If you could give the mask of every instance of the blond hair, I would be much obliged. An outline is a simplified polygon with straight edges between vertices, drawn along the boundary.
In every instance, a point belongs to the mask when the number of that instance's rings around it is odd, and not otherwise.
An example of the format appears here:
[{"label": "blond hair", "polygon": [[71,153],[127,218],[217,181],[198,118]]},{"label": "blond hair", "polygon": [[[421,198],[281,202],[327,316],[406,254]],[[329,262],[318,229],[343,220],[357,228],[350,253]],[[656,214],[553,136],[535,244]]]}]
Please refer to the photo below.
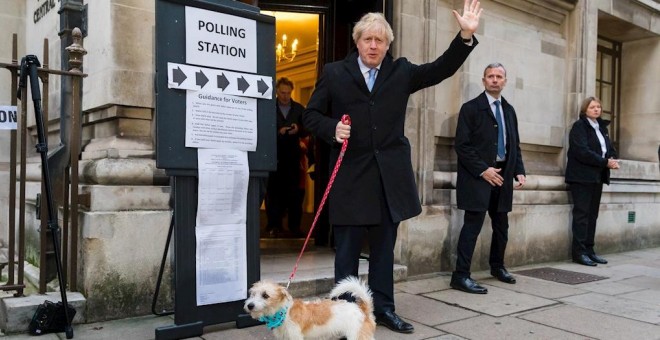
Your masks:
[{"label": "blond hair", "polygon": [[364,32],[370,30],[375,30],[380,32],[384,34],[387,40],[387,44],[388,46],[393,42],[394,38],[393,32],[391,27],[382,13],[376,12],[372,12],[364,15],[354,26],[352,35],[353,39],[356,44]]}]

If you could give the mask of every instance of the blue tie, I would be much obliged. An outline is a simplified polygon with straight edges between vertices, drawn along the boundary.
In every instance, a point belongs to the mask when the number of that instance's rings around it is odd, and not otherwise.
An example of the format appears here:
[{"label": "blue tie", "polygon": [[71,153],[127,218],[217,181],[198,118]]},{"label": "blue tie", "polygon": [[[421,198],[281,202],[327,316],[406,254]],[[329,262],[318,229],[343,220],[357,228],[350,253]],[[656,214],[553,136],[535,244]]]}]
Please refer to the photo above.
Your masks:
[{"label": "blue tie", "polygon": [[500,100],[495,100],[494,103],[496,107],[496,119],[498,126],[498,140],[497,155],[499,160],[503,160],[505,157],[505,151],[504,132],[504,128],[502,114],[500,108]]},{"label": "blue tie", "polygon": [[369,91],[371,91],[375,82],[375,77],[377,70],[376,68],[373,68],[369,70],[369,78],[367,84]]}]

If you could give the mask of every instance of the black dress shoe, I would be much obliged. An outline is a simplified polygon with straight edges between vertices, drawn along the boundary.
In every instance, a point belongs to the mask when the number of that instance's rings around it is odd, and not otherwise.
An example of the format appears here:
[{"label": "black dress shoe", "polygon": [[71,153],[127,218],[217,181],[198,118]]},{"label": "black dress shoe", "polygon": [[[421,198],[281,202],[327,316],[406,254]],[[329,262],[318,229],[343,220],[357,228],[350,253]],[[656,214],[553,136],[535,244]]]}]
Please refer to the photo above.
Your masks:
[{"label": "black dress shoe", "polygon": [[584,265],[589,266],[598,266],[596,265],[598,264],[591,260],[589,256],[585,254],[582,254],[577,257],[573,258],[573,262]]},{"label": "black dress shoe", "polygon": [[515,284],[516,283],[516,279],[504,268],[498,268],[496,269],[491,269],[491,275],[492,275],[500,281],[503,282],[511,284]]},{"label": "black dress shoe", "polygon": [[414,328],[411,324],[406,322],[399,317],[396,313],[389,311],[384,313],[378,314],[376,316],[376,324],[383,325],[393,331],[401,333],[414,333]]},{"label": "black dress shoe", "polygon": [[487,294],[487,289],[481,286],[475,281],[469,277],[462,278],[458,278],[452,277],[450,284],[450,287],[462,291],[469,293],[478,294]]},{"label": "black dress shoe", "polygon": [[607,264],[608,262],[607,260],[595,254],[589,254],[588,256],[592,261],[597,263],[600,264]]}]

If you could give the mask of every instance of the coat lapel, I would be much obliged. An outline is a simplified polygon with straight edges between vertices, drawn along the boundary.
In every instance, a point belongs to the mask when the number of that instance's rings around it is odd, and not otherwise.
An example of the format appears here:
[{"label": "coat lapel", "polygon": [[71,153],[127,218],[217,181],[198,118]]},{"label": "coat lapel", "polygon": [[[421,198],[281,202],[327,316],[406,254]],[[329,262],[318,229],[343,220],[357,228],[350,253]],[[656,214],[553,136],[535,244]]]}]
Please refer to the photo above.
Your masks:
[{"label": "coat lapel", "polygon": [[494,123],[496,123],[497,122],[494,115],[488,102],[488,99],[484,92],[482,92],[477,99],[478,108],[479,112],[483,112],[487,114]]},{"label": "coat lapel", "polygon": [[392,70],[393,58],[388,52],[382,62],[375,81],[374,86],[371,92],[376,93],[380,87],[387,79],[390,75]]},{"label": "coat lapel", "polygon": [[356,50],[355,50],[347,56],[344,61],[344,66],[349,74],[353,79],[353,80],[362,91],[366,93],[369,93],[364,77],[360,71],[357,59],[358,58],[358,54]]}]

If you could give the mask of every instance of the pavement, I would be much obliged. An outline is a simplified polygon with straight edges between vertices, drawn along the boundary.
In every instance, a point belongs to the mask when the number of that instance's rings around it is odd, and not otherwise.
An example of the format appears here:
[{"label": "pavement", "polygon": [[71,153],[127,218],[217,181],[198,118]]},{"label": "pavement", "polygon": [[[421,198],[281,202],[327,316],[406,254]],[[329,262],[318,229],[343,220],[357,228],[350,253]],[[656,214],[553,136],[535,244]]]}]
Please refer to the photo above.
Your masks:
[{"label": "pavement", "polygon": [[[376,339],[440,339],[444,340],[471,339],[660,339],[660,247],[615,254],[603,254],[610,264],[589,267],[568,262],[545,263],[507,269],[517,278],[517,284],[508,284],[497,281],[487,271],[473,273],[472,277],[488,289],[488,294],[475,296],[449,288],[450,272],[407,279],[395,285],[396,312],[415,326],[414,334],[397,334],[382,326],[377,326]],[[172,317],[146,316],[91,324],[74,325],[75,340],[125,339],[132,340],[153,339],[155,328],[174,324]],[[192,339],[214,340],[219,339],[245,340],[250,339],[275,339],[264,325],[236,330],[232,322],[205,328],[204,335]],[[520,271],[542,268],[570,271],[573,277],[600,276],[599,280],[575,284],[560,283],[524,275]],[[0,340],[29,339],[29,334],[0,335]],[[64,333],[40,336],[44,340],[65,339]]]}]

